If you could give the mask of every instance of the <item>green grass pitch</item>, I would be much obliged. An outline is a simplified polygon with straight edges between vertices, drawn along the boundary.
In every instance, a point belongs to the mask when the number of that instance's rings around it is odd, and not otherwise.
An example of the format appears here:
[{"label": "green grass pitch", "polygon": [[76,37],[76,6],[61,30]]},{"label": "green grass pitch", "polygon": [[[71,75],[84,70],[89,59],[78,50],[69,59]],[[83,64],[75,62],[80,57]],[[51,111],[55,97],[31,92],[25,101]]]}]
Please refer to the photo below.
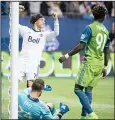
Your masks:
[{"label": "green grass pitch", "polygon": [[[75,82],[73,78],[60,78],[52,77],[48,77],[46,78],[42,78],[46,81],[45,82],[51,85],[53,89],[51,92],[43,92],[42,96],[39,98],[45,102],[50,102],[54,103],[57,109],[59,109],[59,103],[62,102],[63,102],[69,105],[70,110],[64,117],[63,115],[63,119],[79,119],[80,117],[81,110],[81,106],[79,101],[77,97],[74,93],[74,84]],[[114,119],[114,78],[112,77],[108,77],[104,80],[100,80],[97,87],[93,90],[93,101],[92,105],[94,110],[99,117],[99,119]],[[7,78],[2,78],[3,87],[2,92],[2,96],[3,100],[2,109],[3,115],[2,113],[2,118],[5,119],[9,118],[8,112],[7,108],[8,109],[9,98],[8,96],[9,80],[8,82]],[[19,89],[22,89],[26,87],[26,81],[22,84],[21,82],[19,85]]]}]

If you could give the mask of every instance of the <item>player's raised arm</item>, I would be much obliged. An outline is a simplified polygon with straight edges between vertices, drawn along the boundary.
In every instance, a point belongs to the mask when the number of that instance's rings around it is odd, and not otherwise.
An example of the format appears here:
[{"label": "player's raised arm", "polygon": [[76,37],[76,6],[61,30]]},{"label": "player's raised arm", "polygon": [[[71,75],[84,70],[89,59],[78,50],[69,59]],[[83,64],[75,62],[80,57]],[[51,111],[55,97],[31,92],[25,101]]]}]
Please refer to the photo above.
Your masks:
[{"label": "player's raised arm", "polygon": [[46,39],[49,40],[53,40],[51,39],[57,38],[55,37],[59,35],[59,25],[58,16],[57,15],[53,13],[52,15],[54,19],[54,31],[50,32],[48,32],[46,33],[47,37]]},{"label": "player's raised arm", "polygon": [[26,32],[27,32],[28,28],[29,27],[24,26],[19,24],[19,34],[23,37]]},{"label": "player's raised arm", "polygon": [[[22,37],[25,33],[26,30],[27,32],[27,27],[19,24],[19,33]],[[19,14],[25,10],[24,6],[20,5],[19,6]]]}]

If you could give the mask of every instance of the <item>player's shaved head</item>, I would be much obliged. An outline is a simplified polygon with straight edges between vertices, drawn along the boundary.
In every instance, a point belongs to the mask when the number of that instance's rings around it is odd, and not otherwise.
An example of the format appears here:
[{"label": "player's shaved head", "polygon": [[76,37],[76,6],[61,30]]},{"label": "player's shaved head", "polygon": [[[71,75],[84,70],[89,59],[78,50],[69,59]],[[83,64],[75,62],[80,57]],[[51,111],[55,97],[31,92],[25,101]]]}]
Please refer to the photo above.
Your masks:
[{"label": "player's shaved head", "polygon": [[41,79],[37,79],[33,82],[32,87],[32,91],[36,91],[41,92],[39,91],[43,90],[44,86],[44,81]]},{"label": "player's shaved head", "polygon": [[97,20],[101,19],[103,21],[105,17],[105,16],[107,13],[107,9],[103,6],[98,5],[94,5],[91,7],[93,15],[95,20]]}]

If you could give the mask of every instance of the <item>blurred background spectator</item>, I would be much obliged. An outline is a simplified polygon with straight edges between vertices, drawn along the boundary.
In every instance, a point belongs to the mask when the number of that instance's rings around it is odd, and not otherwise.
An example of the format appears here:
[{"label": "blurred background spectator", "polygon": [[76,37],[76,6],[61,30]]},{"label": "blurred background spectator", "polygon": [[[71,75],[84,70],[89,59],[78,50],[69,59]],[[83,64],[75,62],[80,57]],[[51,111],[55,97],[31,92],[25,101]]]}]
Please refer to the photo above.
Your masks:
[{"label": "blurred background spectator", "polygon": [[111,16],[114,17],[115,17],[115,2],[112,2],[112,11]]},{"label": "blurred background spectator", "polygon": [[37,2],[33,1],[34,2],[29,2],[29,11],[30,15],[29,13],[30,16],[35,15],[40,13],[40,10],[41,2]]},{"label": "blurred background spectator", "polygon": [[24,11],[20,13],[20,16],[24,17],[25,16],[29,16],[30,15],[29,6],[29,2],[25,1],[18,3],[22,5],[23,5],[25,9]]},{"label": "blurred background spectator", "polygon": [[[21,16],[32,16],[32,15],[40,13],[44,15],[45,16],[50,16],[53,12],[57,13],[59,17],[79,17],[85,19],[92,19],[93,17],[92,13],[91,12],[91,7],[93,4],[97,4],[101,5],[106,6],[106,7],[108,11],[108,16],[111,17],[115,17],[115,12],[114,14],[115,8],[115,2],[113,1],[100,1],[102,2],[96,1],[58,1],[50,2],[52,1],[47,2],[43,1],[44,2],[34,2],[24,1],[19,3],[25,7],[25,11],[21,13]],[[2,14],[2,15],[6,15],[9,11],[9,2],[1,2],[2,4],[1,8]]]},{"label": "blurred background spectator", "polygon": [[80,12],[82,15],[84,19],[92,19],[93,17],[92,13],[91,12],[91,8],[90,4],[91,6],[90,2],[84,1],[86,2],[81,3],[79,7]]},{"label": "blurred background spectator", "polygon": [[62,18],[63,14],[60,8],[60,3],[62,2],[57,1],[59,2],[49,2],[47,3],[49,7],[48,11],[49,15],[52,15],[52,13],[56,13],[60,18],[61,16]]},{"label": "blurred background spectator", "polygon": [[113,53],[115,50],[115,46],[114,48],[115,44],[115,22],[112,23],[112,28],[110,33],[110,37],[109,35],[111,43],[110,44],[110,49]]},{"label": "blurred background spectator", "polygon": [[62,11],[63,9],[64,11],[63,10],[64,16],[71,17],[78,17],[82,14],[80,14],[79,6],[79,2],[78,1],[75,1],[71,2],[65,2],[65,11],[62,7]]},{"label": "blurred background spectator", "polygon": [[48,3],[50,2],[42,2],[40,8],[40,13],[44,16],[49,16],[49,12],[50,6]]}]

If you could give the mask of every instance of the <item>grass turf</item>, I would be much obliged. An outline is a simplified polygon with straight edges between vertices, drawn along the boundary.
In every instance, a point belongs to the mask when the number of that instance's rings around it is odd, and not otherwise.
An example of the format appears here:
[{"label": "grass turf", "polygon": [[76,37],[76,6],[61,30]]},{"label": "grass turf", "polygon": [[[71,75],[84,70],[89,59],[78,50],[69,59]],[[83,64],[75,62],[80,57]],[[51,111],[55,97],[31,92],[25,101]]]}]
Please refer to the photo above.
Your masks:
[{"label": "grass turf", "polygon": [[[43,92],[42,96],[39,98],[45,102],[50,102],[54,103],[57,109],[59,109],[59,103],[62,102],[67,103],[70,109],[70,110],[67,114],[63,116],[63,119],[79,119],[80,117],[81,110],[81,106],[79,101],[77,97],[74,93],[74,84],[75,82],[73,78],[60,78],[52,77],[48,77],[46,78],[42,78],[44,79],[46,83],[50,84],[52,87],[53,88],[51,92]],[[93,101],[92,105],[95,112],[98,115],[99,119],[114,119],[114,78],[112,77],[108,77],[104,80],[100,80],[100,81],[95,89],[94,87],[93,94]],[[3,119],[7,119],[9,118],[8,111],[9,98],[8,96],[9,80],[8,82],[7,78],[3,77],[2,80],[3,87],[2,92],[3,103],[2,106],[2,117]],[[26,87],[26,81],[22,84],[23,83],[19,83],[19,89],[22,89]]]}]

